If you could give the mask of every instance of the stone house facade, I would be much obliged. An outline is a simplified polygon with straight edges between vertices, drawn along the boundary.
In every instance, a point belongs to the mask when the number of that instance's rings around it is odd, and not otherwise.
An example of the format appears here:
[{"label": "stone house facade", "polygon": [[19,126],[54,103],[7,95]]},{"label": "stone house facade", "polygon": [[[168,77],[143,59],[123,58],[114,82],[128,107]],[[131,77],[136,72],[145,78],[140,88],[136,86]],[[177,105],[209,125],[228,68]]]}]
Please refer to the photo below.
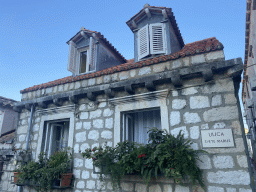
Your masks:
[{"label": "stone house facade", "polygon": [[[204,170],[204,181],[208,192],[220,191],[231,192],[252,192],[250,168],[248,165],[247,150],[238,96],[238,92],[243,66],[241,58],[225,60],[222,44],[214,37],[184,45],[174,17],[170,8],[150,6],[146,5],[141,11],[130,19],[127,24],[135,34],[136,48],[135,59],[98,71],[90,70],[83,73],[76,73],[72,76],[35,86],[22,90],[22,101],[15,105],[15,110],[20,111],[19,122],[17,130],[17,137],[16,148],[28,149],[32,151],[32,158],[37,161],[40,151],[50,154],[57,149],[55,143],[73,148],[74,155],[73,170],[75,179],[73,188],[65,191],[83,192],[96,191],[113,191],[110,183],[101,183],[98,175],[93,172],[92,160],[87,160],[82,158],[80,151],[107,143],[110,146],[114,146],[119,142],[129,139],[144,143],[147,136],[143,128],[147,124],[156,125],[175,135],[181,130],[185,136],[193,141],[192,149],[205,149],[208,153],[200,156],[202,162],[198,162],[199,167]],[[188,192],[203,191],[199,186],[193,188],[188,182],[183,186],[165,178],[154,180],[147,187],[140,178],[128,176],[122,182],[122,191],[151,192]],[[120,55],[114,50],[109,48],[110,44],[104,44],[104,38],[97,32],[86,30],[82,28],[80,32],[68,42],[70,46],[69,66],[80,70],[84,54],[93,54],[91,52],[85,53],[77,47],[77,43],[92,37],[109,50],[112,55]],[[213,143],[210,139],[206,140],[205,134],[215,133],[228,130],[230,134],[230,145]],[[57,136],[52,140],[47,136],[48,131]],[[127,117],[133,120],[131,125],[124,123]],[[86,60],[86,68],[91,65],[92,60]],[[23,191],[30,191],[30,187],[23,187]],[[151,38],[145,40],[143,34]],[[157,39],[153,34],[157,34],[161,37]],[[151,47],[156,40],[156,47]],[[154,33],[154,26],[158,27]],[[72,54],[72,49],[77,49]],[[77,42],[76,38],[82,38]],[[132,139],[128,135],[133,135]]]},{"label": "stone house facade", "polygon": [[15,168],[14,161],[15,161],[14,157],[15,153],[14,154],[13,146],[15,138],[15,131],[17,127],[18,118],[18,114],[17,112],[13,110],[14,103],[18,102],[17,101],[7,98],[0,96],[0,133],[1,131],[0,141],[0,191],[2,191],[2,187],[11,190],[14,188],[10,181],[11,181],[11,177],[13,169]]},{"label": "stone house facade", "polygon": [[247,0],[246,15],[246,24],[245,31],[246,29],[245,38],[245,53],[244,64],[245,68],[243,76],[242,98],[244,109],[244,116],[249,130],[248,134],[248,138],[250,138],[252,149],[252,156],[255,160],[256,159],[256,155],[255,151],[256,149],[255,142],[256,138],[255,121],[256,113],[255,109],[256,105],[256,92],[255,94],[256,86],[256,64],[255,66],[256,60],[255,55],[256,53],[255,48],[256,44],[256,40],[255,36],[256,32],[255,30],[256,28],[255,24],[256,18],[256,1],[254,0]]}]

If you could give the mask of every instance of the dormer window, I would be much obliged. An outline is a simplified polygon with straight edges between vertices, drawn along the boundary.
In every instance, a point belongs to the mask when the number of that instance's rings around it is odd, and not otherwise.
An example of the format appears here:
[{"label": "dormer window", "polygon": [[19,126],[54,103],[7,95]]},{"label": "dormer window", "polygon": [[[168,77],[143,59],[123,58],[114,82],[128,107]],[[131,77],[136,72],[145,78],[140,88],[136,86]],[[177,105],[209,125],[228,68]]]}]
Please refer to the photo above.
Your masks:
[{"label": "dormer window", "polygon": [[125,58],[106,40],[106,38],[98,32],[85,29],[82,27],[80,31],[66,43],[69,45],[68,69],[74,75],[72,76],[80,75],[93,72],[98,71],[114,66],[121,64],[126,62]]},{"label": "dormer window", "polygon": [[85,48],[84,48],[80,50],[79,49],[80,59],[79,57],[80,61],[79,72],[80,74],[84,73],[89,72],[93,69],[90,68],[89,59],[89,48],[87,47]]},{"label": "dormer window", "polygon": [[181,50],[184,45],[184,43],[171,8],[159,7],[151,6],[147,4],[141,10],[130,19],[126,22],[127,24],[134,34],[134,62],[137,62],[141,60],[145,60],[151,58],[161,55],[166,55],[177,52],[177,51]]},{"label": "dormer window", "polygon": [[165,28],[163,23],[155,23],[157,24],[152,24],[148,25],[148,24],[141,28],[138,32],[138,52],[139,50],[138,58],[139,60],[149,55],[160,54],[165,53],[166,51],[165,31]]}]

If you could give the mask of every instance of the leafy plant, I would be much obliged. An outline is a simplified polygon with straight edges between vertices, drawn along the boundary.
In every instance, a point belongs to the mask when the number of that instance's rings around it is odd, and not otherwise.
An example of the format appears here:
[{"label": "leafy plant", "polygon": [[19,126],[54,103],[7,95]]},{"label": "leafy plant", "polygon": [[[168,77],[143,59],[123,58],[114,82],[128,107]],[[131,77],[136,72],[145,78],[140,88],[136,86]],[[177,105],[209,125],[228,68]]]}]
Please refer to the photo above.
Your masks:
[{"label": "leafy plant", "polygon": [[72,156],[72,154],[66,151],[60,151],[56,152],[48,158],[47,157],[44,153],[40,153],[38,162],[32,161],[31,161],[24,165],[22,165],[17,169],[15,171],[20,173],[18,176],[18,184],[28,183],[26,182],[29,181],[31,186],[35,188],[38,191],[47,191],[51,190],[54,181],[59,179],[61,175],[68,172],[71,166]]},{"label": "leafy plant", "polygon": [[204,186],[202,172],[196,164],[196,160],[200,160],[198,154],[206,152],[202,150],[195,150],[191,148],[192,141],[184,138],[184,135],[180,132],[177,137],[167,133],[168,132],[154,128],[148,130],[149,136],[148,144],[145,145],[127,141],[118,143],[116,147],[111,147],[107,146],[101,147],[96,147],[92,149],[86,149],[85,152],[82,152],[82,156],[88,159],[92,159],[94,166],[100,168],[101,179],[104,180],[103,175],[109,175],[113,186],[113,188],[120,187],[120,182],[123,176],[129,174],[136,174],[142,176],[147,185],[151,178],[161,175],[167,178],[173,178],[176,183],[182,183],[183,180],[188,180],[194,185],[198,182],[203,188]]}]

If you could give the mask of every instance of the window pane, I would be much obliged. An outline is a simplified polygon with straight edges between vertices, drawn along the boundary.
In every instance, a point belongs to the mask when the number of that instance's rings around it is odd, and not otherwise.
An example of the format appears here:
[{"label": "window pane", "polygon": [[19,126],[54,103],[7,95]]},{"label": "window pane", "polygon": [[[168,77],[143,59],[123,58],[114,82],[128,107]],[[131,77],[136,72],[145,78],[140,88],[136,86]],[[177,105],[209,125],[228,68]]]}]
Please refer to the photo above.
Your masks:
[{"label": "window pane", "polygon": [[87,51],[83,51],[85,52],[81,52],[80,55],[80,73],[85,73],[86,72],[86,68],[87,56]]}]

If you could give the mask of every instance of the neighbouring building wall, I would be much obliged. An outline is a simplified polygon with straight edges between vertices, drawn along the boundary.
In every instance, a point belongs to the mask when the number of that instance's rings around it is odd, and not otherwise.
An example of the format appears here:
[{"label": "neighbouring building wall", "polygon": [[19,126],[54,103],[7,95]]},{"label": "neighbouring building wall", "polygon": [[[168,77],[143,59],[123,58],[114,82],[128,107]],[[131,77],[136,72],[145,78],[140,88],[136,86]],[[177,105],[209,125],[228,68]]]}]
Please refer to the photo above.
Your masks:
[{"label": "neighbouring building wall", "polygon": [[[122,127],[120,121],[122,113],[132,110],[153,109],[160,109],[161,123],[162,128],[175,135],[181,130],[185,136],[193,141],[192,149],[205,149],[208,153],[199,156],[202,162],[198,162],[199,167],[204,170],[204,180],[208,192],[219,191],[237,191],[252,192],[250,185],[250,177],[245,145],[243,140],[244,132],[242,125],[238,96],[238,83],[232,77],[232,72],[223,70],[221,74],[215,74],[212,81],[205,82],[205,79],[200,76],[184,79],[182,88],[176,88],[170,80],[160,84],[156,85],[156,91],[151,92],[143,86],[136,86],[132,95],[122,89],[115,92],[114,98],[110,99],[104,94],[98,95],[95,102],[85,97],[79,99],[77,105],[67,100],[60,107],[50,103],[45,110],[37,106],[33,118],[29,148],[32,152],[33,159],[36,159],[45,144],[44,131],[47,123],[56,120],[60,122],[67,120],[69,124],[68,146],[73,147],[74,155],[73,172],[75,177],[74,188],[65,191],[83,192],[96,191],[113,191],[110,183],[101,183],[98,174],[94,174],[92,160],[83,159],[80,152],[95,146],[100,146],[106,143],[110,146],[115,146],[121,139],[121,131]],[[139,68],[74,82],[22,94],[22,101],[28,101],[37,98],[43,97],[80,89],[128,81],[181,68],[186,68],[190,70],[197,65],[210,64],[214,62],[225,62],[223,51],[215,51],[215,52],[182,58]],[[122,191],[135,191],[139,192],[146,191],[168,192],[172,191],[181,192],[203,191],[200,187],[192,188],[187,182],[184,186],[163,178],[153,181],[147,186],[138,178],[130,176],[125,178],[122,183]],[[234,147],[220,147],[202,148],[202,131],[208,130],[213,132],[231,129]],[[25,148],[30,112],[26,109],[21,110],[17,134],[16,148]],[[229,63],[242,65],[240,60],[233,60]],[[23,191],[31,191],[26,186]]]}]

